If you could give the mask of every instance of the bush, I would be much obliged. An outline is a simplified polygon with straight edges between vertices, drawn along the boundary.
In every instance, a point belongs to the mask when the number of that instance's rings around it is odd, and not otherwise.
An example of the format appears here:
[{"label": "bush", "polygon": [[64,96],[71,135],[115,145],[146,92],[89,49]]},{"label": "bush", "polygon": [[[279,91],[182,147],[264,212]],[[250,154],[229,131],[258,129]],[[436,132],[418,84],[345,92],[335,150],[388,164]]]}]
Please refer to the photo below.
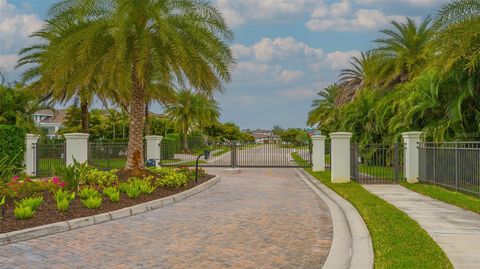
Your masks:
[{"label": "bush", "polygon": [[174,134],[166,134],[165,137],[166,139],[170,139],[174,140],[174,148],[175,152],[180,152],[182,143],[181,138],[182,137],[178,134],[172,133]]},{"label": "bush", "polygon": [[93,209],[98,208],[101,206],[102,202],[102,197],[94,196],[92,196],[86,199],[82,199],[81,201],[84,206],[89,209]]},{"label": "bush", "polygon": [[18,167],[23,167],[23,162],[25,149],[25,145],[26,131],[22,128],[12,125],[0,125],[0,159],[7,157],[11,162],[13,166]]},{"label": "bush", "polygon": [[55,169],[55,173],[56,175],[61,177],[62,181],[66,183],[66,188],[70,190],[74,190],[78,187],[80,180],[81,176],[86,170],[90,169],[87,165],[86,163],[80,163],[75,160],[74,159],[74,164],[73,164],[66,166],[57,166]]},{"label": "bush", "polygon": [[86,199],[94,197],[100,197],[100,196],[99,192],[91,187],[85,187],[87,188],[83,188],[79,193],[79,197],[82,199]]},{"label": "bush", "polygon": [[119,201],[120,199],[120,194],[119,190],[115,187],[108,187],[104,189],[103,190],[103,194],[108,197],[109,197],[110,201],[115,203]]},{"label": "bush", "polygon": [[110,186],[115,185],[117,184],[119,180],[117,174],[117,170],[103,171],[101,171],[91,167],[87,167],[89,168],[81,172],[80,178],[80,182],[83,184],[97,186],[101,188],[107,187]]},{"label": "bush", "polygon": [[174,188],[185,187],[188,183],[188,178],[185,174],[179,173],[175,173],[167,175],[163,178],[159,178],[155,181],[155,185],[158,187]]},{"label": "bush", "polygon": [[34,211],[29,207],[16,206],[14,209],[14,217],[17,219],[29,219],[33,217]]},{"label": "bush", "polygon": [[60,212],[64,212],[68,211],[69,207],[69,205],[70,201],[66,199],[62,199],[64,200],[57,200],[56,202],[56,206],[57,208]]},{"label": "bush", "polygon": [[29,198],[25,198],[21,200],[22,201],[15,203],[20,207],[29,207],[31,208],[33,212],[37,210],[39,206],[43,203],[43,197],[31,197]]},{"label": "bush", "polygon": [[70,192],[60,189],[55,192],[54,197],[56,202],[56,206],[58,210],[62,212],[66,212],[68,210],[70,201],[74,199],[75,198],[75,194],[74,192]]},{"label": "bush", "polygon": [[127,196],[131,199],[135,199],[139,197],[141,193],[141,192],[140,188],[132,184],[128,184],[125,189],[125,192]]}]

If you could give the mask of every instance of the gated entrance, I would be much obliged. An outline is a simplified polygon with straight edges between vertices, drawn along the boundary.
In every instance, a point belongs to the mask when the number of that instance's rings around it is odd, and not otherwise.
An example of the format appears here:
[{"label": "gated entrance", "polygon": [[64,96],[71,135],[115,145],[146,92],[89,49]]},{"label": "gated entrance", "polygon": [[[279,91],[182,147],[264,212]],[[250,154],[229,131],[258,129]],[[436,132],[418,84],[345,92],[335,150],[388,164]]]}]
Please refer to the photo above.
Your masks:
[{"label": "gated entrance", "polygon": [[65,165],[65,142],[40,142],[32,144],[32,148],[33,150],[35,163],[34,170],[34,175],[38,177],[50,176],[53,175],[57,167]]},{"label": "gated entrance", "polygon": [[351,147],[351,179],[363,184],[386,184],[399,183],[404,177],[404,172],[403,168],[404,158],[403,159],[404,146],[398,143],[393,145],[372,144],[361,146],[354,144]]},{"label": "gated entrance", "polygon": [[182,150],[179,145],[173,144],[162,144],[160,149],[161,151],[161,158],[160,162],[161,166],[195,166],[196,157],[206,150],[210,150],[210,157],[205,160],[201,159],[198,166],[209,167],[252,167],[275,167],[279,168],[286,167],[311,167],[311,145],[310,141],[298,142],[271,141],[270,143],[251,143],[229,142],[210,142],[194,149],[186,150]]}]

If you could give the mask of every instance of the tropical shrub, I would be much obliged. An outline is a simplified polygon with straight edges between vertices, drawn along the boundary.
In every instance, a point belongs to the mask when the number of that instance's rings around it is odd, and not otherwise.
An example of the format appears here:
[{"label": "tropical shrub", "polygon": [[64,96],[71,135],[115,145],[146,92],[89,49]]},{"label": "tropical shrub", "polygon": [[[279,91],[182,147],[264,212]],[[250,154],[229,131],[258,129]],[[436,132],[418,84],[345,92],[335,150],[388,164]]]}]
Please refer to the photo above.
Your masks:
[{"label": "tropical shrub", "polygon": [[120,190],[125,193],[128,197],[133,199],[137,198],[140,194],[148,194],[152,193],[155,189],[156,188],[155,186],[151,184],[153,177],[147,177],[143,179],[137,178],[131,178],[126,182],[122,182],[119,187]]},{"label": "tropical shrub", "polygon": [[56,205],[57,209],[61,212],[65,212],[68,211],[69,207],[70,201],[66,199],[62,199],[64,200],[58,200],[56,201]]},{"label": "tropical shrub", "polygon": [[125,188],[125,194],[131,199],[135,199],[139,197],[141,193],[141,191],[139,187],[133,184],[128,184]]},{"label": "tropical shrub", "polygon": [[6,198],[4,195],[0,201],[1,213],[2,220],[5,216],[5,198]]},{"label": "tropical shrub", "polygon": [[91,167],[87,167],[89,168],[83,170],[80,176],[80,183],[83,184],[93,186],[97,186],[100,188],[108,187],[109,186],[115,185],[117,184],[119,180],[117,174],[116,174],[118,170],[102,171],[96,169]]},{"label": "tropical shrub", "polygon": [[175,152],[177,152],[177,144],[175,140],[171,138],[166,137],[162,139],[161,144],[161,149],[160,147],[161,153],[161,158],[162,160],[166,160],[173,159],[174,157]]},{"label": "tropical shrub", "polygon": [[20,201],[21,202],[16,202],[17,205],[21,207],[29,207],[33,210],[31,211],[36,211],[38,208],[43,202],[43,197],[32,197],[28,198],[25,198]]},{"label": "tropical shrub", "polygon": [[87,199],[93,197],[99,197],[101,196],[99,192],[93,188],[91,187],[84,187],[86,188],[82,188],[78,195],[81,199]]},{"label": "tropical shrub", "polygon": [[[8,164],[15,167],[22,167],[25,149],[25,141],[26,133],[25,129],[18,127],[14,125],[0,125],[0,160],[3,160],[4,158],[8,158]],[[1,179],[3,175],[0,174],[0,178]],[[3,169],[0,169],[1,174]]]},{"label": "tropical shrub", "polygon": [[84,206],[89,209],[93,209],[98,208],[101,206],[102,202],[102,197],[96,196],[92,196],[85,199],[82,199],[81,201]]},{"label": "tropical shrub", "polygon": [[5,156],[1,157],[0,155],[0,184],[5,184],[12,178],[13,178],[18,171],[18,169],[14,164],[15,158],[11,158],[10,156]]},{"label": "tropical shrub", "polygon": [[70,201],[74,199],[75,198],[75,194],[74,192],[70,192],[60,189],[54,193],[54,197],[56,202],[57,209],[62,212],[66,212],[68,210]]},{"label": "tropical shrub", "polygon": [[110,186],[112,187],[108,187],[104,189],[103,190],[103,194],[108,197],[109,197],[110,201],[116,203],[114,202],[118,202],[120,199],[120,192],[116,187]]},{"label": "tropical shrub", "polygon": [[61,178],[65,183],[65,187],[69,190],[76,190],[78,187],[80,181],[81,175],[85,173],[85,171],[89,169],[86,162],[84,163],[80,163],[74,159],[74,163],[70,165],[66,166],[61,165],[56,167],[55,169],[55,173],[56,175],[61,177]]},{"label": "tropical shrub", "polygon": [[189,179],[188,178],[185,174],[179,173],[172,173],[160,178],[156,179],[155,184],[155,186],[159,187],[174,188],[185,187],[188,183]]},{"label": "tropical shrub", "polygon": [[34,211],[29,207],[24,207],[17,205],[14,209],[14,217],[17,219],[29,219],[33,217],[34,213]]}]

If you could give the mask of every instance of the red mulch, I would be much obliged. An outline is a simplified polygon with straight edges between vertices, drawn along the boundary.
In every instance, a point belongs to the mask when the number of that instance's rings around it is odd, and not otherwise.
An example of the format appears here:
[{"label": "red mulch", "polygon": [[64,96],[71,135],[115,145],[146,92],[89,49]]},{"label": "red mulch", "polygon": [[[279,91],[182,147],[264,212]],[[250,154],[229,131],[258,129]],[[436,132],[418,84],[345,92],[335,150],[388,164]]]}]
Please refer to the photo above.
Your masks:
[{"label": "red mulch", "polygon": [[[83,205],[78,197],[71,201],[70,206],[68,211],[64,213],[58,211],[52,194],[46,191],[37,195],[43,195],[44,201],[34,214],[33,218],[25,220],[21,220],[15,219],[13,214],[14,204],[11,200],[5,204],[6,214],[3,220],[0,219],[0,233],[4,233],[43,225],[85,217],[116,210],[173,195],[194,187],[209,180],[215,176],[207,175],[206,177],[198,180],[198,182],[190,181],[186,187],[177,189],[157,188],[152,194],[146,195],[141,195],[136,199],[131,199],[121,192],[121,200],[117,203],[112,203],[107,197],[103,197],[103,201],[101,207],[97,209],[88,209]],[[123,169],[119,175],[122,179],[129,174],[133,173],[125,172],[122,174]]]}]

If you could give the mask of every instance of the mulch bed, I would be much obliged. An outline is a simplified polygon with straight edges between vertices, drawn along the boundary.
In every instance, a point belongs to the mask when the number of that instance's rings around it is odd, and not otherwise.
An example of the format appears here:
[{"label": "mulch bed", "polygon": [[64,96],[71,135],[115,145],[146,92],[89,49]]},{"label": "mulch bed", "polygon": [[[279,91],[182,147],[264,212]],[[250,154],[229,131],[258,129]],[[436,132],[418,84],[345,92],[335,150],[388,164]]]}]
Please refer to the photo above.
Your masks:
[{"label": "mulch bed", "polygon": [[84,206],[78,197],[71,201],[70,206],[68,211],[63,213],[57,210],[53,195],[46,191],[38,195],[43,195],[44,201],[34,214],[33,218],[25,220],[21,220],[15,219],[13,214],[14,206],[14,202],[9,202],[5,204],[6,214],[4,219],[0,221],[0,233],[4,233],[43,225],[80,218],[117,210],[123,208],[132,206],[154,200],[173,195],[185,191],[209,180],[215,176],[209,175],[198,180],[198,182],[192,181],[184,188],[175,189],[157,188],[153,193],[146,195],[141,195],[135,199],[130,199],[122,192],[120,202],[112,203],[107,197],[103,197],[103,201],[101,207],[97,209],[89,209]]}]

